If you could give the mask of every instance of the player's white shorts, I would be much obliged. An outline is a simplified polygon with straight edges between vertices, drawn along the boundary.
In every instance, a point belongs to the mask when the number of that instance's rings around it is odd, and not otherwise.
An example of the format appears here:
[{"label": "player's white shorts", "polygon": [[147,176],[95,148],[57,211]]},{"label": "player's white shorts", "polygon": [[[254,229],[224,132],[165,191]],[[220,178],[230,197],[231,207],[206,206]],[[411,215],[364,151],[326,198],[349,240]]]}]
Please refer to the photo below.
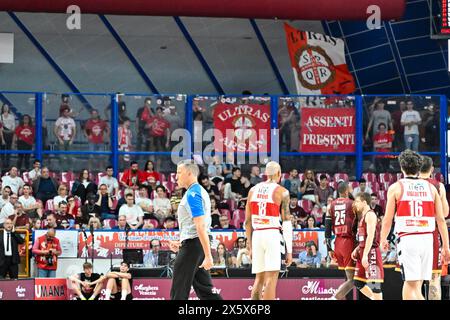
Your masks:
[{"label": "player's white shorts", "polygon": [[269,271],[280,271],[281,265],[281,248],[280,241],[282,236],[279,229],[268,229],[266,230],[262,230],[254,231],[252,235],[252,273],[254,274]]},{"label": "player's white shorts", "polygon": [[429,234],[407,235],[400,238],[397,247],[398,258],[404,281],[431,280],[432,275],[433,257],[433,234]]}]

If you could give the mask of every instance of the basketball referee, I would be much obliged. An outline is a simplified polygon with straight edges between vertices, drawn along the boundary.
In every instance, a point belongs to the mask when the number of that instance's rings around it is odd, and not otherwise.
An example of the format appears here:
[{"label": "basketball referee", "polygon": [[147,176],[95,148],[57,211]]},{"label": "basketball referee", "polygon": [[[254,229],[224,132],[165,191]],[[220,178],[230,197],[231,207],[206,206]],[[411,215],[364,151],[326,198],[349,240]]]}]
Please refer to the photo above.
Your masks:
[{"label": "basketball referee", "polygon": [[202,300],[222,300],[222,297],[212,291],[213,287],[210,275],[208,271],[213,265],[213,261],[210,248],[211,206],[208,193],[200,185],[197,180],[199,173],[199,167],[191,160],[186,160],[179,163],[177,167],[177,182],[180,187],[187,189],[180,203],[177,211],[180,234],[180,241],[171,241],[170,246],[171,250],[178,253],[174,266],[173,280],[171,291],[171,300],[188,300],[190,291],[192,285],[198,298]]}]

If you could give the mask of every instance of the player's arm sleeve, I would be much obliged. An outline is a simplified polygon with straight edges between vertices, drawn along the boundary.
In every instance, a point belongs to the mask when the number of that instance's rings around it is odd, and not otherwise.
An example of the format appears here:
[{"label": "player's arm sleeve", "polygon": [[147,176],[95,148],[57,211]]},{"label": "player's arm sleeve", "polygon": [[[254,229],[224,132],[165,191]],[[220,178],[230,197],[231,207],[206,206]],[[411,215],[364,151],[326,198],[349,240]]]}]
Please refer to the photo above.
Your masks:
[{"label": "player's arm sleeve", "polygon": [[203,203],[200,191],[194,190],[190,190],[188,195],[187,196],[188,207],[189,207],[191,212],[190,212],[193,218],[205,215]]}]

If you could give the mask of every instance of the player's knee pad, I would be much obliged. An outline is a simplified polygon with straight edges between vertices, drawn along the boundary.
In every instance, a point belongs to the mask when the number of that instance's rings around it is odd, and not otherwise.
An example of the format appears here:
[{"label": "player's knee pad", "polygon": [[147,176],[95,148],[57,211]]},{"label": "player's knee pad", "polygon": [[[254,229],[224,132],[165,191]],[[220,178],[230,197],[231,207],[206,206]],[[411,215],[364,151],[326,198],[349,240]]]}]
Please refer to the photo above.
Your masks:
[{"label": "player's knee pad", "polygon": [[377,293],[377,294],[382,292],[381,287],[381,283],[377,282],[370,282],[366,284],[368,285],[367,286],[371,289],[373,293]]},{"label": "player's knee pad", "polygon": [[366,283],[362,281],[358,280],[354,280],[354,284],[357,289],[360,290],[366,285]]}]

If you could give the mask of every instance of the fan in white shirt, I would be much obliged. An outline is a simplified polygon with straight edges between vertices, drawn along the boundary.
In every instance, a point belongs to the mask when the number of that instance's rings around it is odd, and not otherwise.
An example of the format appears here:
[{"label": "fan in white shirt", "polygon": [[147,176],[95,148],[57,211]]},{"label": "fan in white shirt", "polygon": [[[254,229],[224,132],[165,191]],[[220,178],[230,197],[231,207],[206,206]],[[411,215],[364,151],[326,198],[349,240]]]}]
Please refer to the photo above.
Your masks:
[{"label": "fan in white shirt", "polygon": [[40,177],[41,173],[41,168],[40,170],[41,164],[39,160],[35,160],[33,163],[33,168],[32,170],[28,172],[28,176],[30,180],[34,181],[35,180],[39,177]]},{"label": "fan in white shirt", "polygon": [[99,180],[99,185],[104,184],[106,184],[108,188],[108,192],[110,195],[117,196],[119,191],[119,187],[118,180],[114,177],[113,176],[113,169],[110,165],[106,170],[106,175],[101,177]]},{"label": "fan in white shirt", "polygon": [[14,205],[16,204],[18,200],[18,196],[16,195],[11,195],[9,201],[5,203],[0,212],[0,224],[3,224],[5,220],[9,217],[13,216],[15,213]]},{"label": "fan in white shirt", "polygon": [[67,202],[68,191],[66,186],[63,184],[61,184],[58,188],[58,195],[53,198],[53,203],[55,208],[57,208],[58,207],[60,202],[65,201]]},{"label": "fan in white shirt", "polygon": [[143,186],[139,188],[139,192],[137,197],[136,198],[135,203],[141,207],[144,212],[145,213],[149,213],[153,212],[153,204],[152,200],[148,198],[147,193],[147,188],[144,186]]},{"label": "fan in white shirt", "polygon": [[23,187],[23,195],[19,197],[19,201],[22,205],[24,210],[27,214],[29,214],[37,209],[41,207],[41,205],[37,202],[33,196],[31,196],[31,188],[28,184]]},{"label": "fan in white shirt", "polygon": [[2,186],[8,186],[10,187],[12,192],[16,194],[18,194],[21,189],[25,184],[23,180],[23,179],[18,176],[18,170],[16,167],[12,167],[10,171],[9,170],[9,175],[6,175],[2,177]]},{"label": "fan in white shirt", "polygon": [[139,205],[134,204],[134,198],[133,194],[129,193],[125,194],[126,204],[122,205],[119,210],[119,217],[122,216],[126,216],[127,224],[130,225],[131,229],[137,229],[141,226],[143,225],[143,221],[144,213],[142,209]]}]

